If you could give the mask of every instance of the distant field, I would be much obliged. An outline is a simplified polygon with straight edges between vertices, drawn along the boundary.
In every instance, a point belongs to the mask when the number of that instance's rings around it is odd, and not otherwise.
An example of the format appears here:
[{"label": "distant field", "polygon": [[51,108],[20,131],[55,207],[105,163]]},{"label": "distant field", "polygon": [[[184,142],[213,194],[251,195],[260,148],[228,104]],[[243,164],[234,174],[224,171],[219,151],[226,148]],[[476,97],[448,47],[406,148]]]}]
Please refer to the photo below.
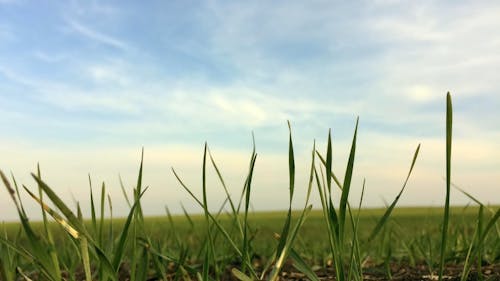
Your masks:
[{"label": "distant field", "polygon": [[[411,260],[415,262],[423,262],[427,259],[435,260],[439,252],[443,212],[443,208],[431,207],[399,207],[394,209],[390,219],[385,226],[383,236],[374,243],[363,243],[376,223],[378,218],[384,214],[385,209],[362,209],[360,213],[359,232],[359,238],[363,247],[362,251],[368,253],[373,262],[380,263],[384,261],[389,247],[391,248],[391,259],[398,260]],[[148,217],[144,218],[145,233],[155,242],[175,255],[178,248],[176,236],[182,241],[189,250],[193,262],[199,258],[202,244],[206,236],[204,215],[190,215],[191,224],[187,217],[183,215],[172,216],[173,227],[167,216],[155,217]],[[300,230],[294,248],[312,263],[319,265],[327,264],[330,257],[325,221],[322,210],[312,210]],[[275,249],[278,241],[273,238],[275,233],[280,233],[287,216],[287,211],[249,213],[248,222],[252,235],[254,252],[263,257],[270,256]],[[459,261],[467,250],[477,222],[478,207],[473,206],[450,207],[451,243],[454,247],[449,252],[450,258],[455,255]],[[484,246],[492,250],[491,257],[492,261],[500,259],[499,236],[491,235],[491,244]],[[6,232],[9,237],[14,237],[21,227],[20,223],[7,223],[0,226],[2,233]],[[67,236],[64,231],[56,222],[50,224],[56,240],[65,240],[60,236]],[[123,226],[125,218],[117,218],[112,221],[116,237]],[[229,216],[222,214],[219,219],[224,226],[230,227],[232,220]],[[226,248],[220,252],[231,251],[220,237],[218,248]],[[44,228],[42,222],[32,222],[33,228],[40,231]],[[103,228],[109,228],[109,220],[105,220]],[[297,210],[293,215],[295,220],[300,214]],[[500,206],[491,206],[491,210],[498,210]],[[92,222],[87,219],[86,224],[90,227]],[[485,213],[485,219],[492,215]],[[499,230],[497,224],[497,235]]]}]

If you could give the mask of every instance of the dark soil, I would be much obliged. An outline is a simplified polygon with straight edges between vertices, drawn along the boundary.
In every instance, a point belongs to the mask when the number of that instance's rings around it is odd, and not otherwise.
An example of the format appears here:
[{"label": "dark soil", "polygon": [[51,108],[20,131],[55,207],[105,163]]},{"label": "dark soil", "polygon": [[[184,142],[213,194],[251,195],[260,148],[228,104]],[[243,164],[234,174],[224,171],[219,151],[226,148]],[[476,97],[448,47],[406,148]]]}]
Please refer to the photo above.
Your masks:
[{"label": "dark soil", "polygon": [[[426,265],[411,266],[406,264],[390,264],[390,276],[388,276],[388,271],[386,266],[382,265],[372,265],[363,269],[363,280],[371,280],[382,281],[386,280],[403,281],[429,281],[438,280],[437,272],[431,273]],[[466,281],[472,281],[480,280],[489,281],[500,281],[500,263],[481,266],[481,276],[476,268],[472,268]],[[286,264],[279,277],[279,281],[302,281],[309,280],[304,274],[296,270],[291,263]],[[463,269],[463,265],[457,264],[448,264],[444,271],[443,280],[450,281],[460,281]],[[321,281],[328,281],[335,280],[335,273],[332,267],[320,269],[315,272]],[[231,272],[233,266],[239,268],[239,266],[234,265],[227,267],[220,281],[239,281]],[[119,274],[119,281],[125,281],[130,280],[130,273],[126,266],[120,269]],[[167,270],[167,281],[176,279],[174,267]],[[83,270],[78,270],[76,276],[76,280],[85,280]],[[29,274],[32,280],[39,280],[40,276],[37,273]],[[153,281],[162,280],[157,277],[151,276],[147,281]],[[191,280],[197,280],[195,276],[191,276]],[[65,279],[69,276],[63,276]]]},{"label": "dark soil", "polygon": [[[390,277],[387,273],[387,267],[383,265],[373,266],[363,269],[363,280],[374,280],[381,281],[385,280],[404,281],[425,281],[438,280],[438,272],[431,273],[426,265],[411,266],[402,264],[390,264]],[[492,281],[500,281],[500,262],[499,264],[485,265],[481,267],[481,277],[474,267],[466,280],[471,281],[479,280]],[[280,281],[302,281],[309,280],[303,273],[299,272],[290,264],[285,267],[280,276]],[[443,280],[450,281],[460,281],[463,269],[463,265],[451,264],[446,266],[443,276]],[[315,271],[320,280],[335,280],[335,272],[331,267]],[[229,268],[223,280],[238,280],[231,274]]]}]

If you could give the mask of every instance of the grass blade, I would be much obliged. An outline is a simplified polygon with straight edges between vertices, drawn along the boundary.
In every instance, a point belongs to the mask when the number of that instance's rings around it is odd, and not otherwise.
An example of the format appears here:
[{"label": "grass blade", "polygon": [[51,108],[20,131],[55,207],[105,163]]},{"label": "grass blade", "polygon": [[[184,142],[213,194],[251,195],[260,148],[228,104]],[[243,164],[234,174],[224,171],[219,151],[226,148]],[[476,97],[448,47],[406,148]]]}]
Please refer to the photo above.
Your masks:
[{"label": "grass blade", "polygon": [[372,241],[377,235],[385,224],[390,216],[393,210],[405,189],[417,159],[419,153],[420,147],[420,143],[417,147],[413,157],[411,165],[408,173],[404,183],[400,191],[391,204],[387,209],[383,216],[380,219],[370,235],[368,239],[368,241]]},{"label": "grass blade", "polygon": [[129,229],[131,225],[135,212],[135,210],[139,204],[140,199],[147,189],[147,187],[139,196],[134,203],[131,208],[127,217],[127,219],[124,225],[120,235],[119,241],[116,247],[115,248],[115,252],[112,264],[113,268],[117,273],[117,269],[118,270],[124,255],[126,242],[129,235]]},{"label": "grass blade", "polygon": [[253,279],[237,269],[238,268],[232,268],[232,270],[231,271],[236,278],[242,281],[253,281]]},{"label": "grass blade", "polygon": [[443,280],[443,275],[445,256],[447,243],[448,233],[449,215],[450,195],[451,173],[451,160],[452,138],[452,121],[453,117],[451,96],[448,91],[446,101],[446,197],[445,201],[443,223],[441,241],[440,261],[439,266],[439,281]]},{"label": "grass blade", "polygon": [[[357,134],[358,125],[359,121],[359,116],[356,122],[354,136],[352,142],[349,158],[345,174],[342,192],[340,201],[339,214],[339,221],[340,243],[342,244],[344,237],[344,232],[346,212],[346,208],[348,201],[348,197],[350,189],[351,182],[353,171],[354,161],[356,148]],[[328,175],[328,171],[327,170],[327,176],[329,177],[332,175]]]}]

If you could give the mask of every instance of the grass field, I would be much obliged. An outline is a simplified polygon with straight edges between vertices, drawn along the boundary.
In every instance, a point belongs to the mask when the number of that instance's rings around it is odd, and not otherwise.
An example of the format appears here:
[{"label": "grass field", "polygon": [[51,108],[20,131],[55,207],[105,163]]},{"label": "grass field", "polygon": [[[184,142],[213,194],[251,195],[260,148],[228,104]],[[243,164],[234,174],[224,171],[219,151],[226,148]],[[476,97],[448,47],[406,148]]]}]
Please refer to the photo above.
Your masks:
[{"label": "grass field", "polygon": [[[359,218],[359,239],[362,252],[370,266],[376,265],[382,276],[389,277],[392,273],[384,268],[385,264],[403,264],[415,267],[423,264],[430,275],[437,269],[439,262],[440,238],[440,228],[442,224],[442,208],[404,208],[400,207],[395,209],[381,236],[373,242],[365,242],[369,233],[377,223],[377,219],[384,214],[385,209],[362,209]],[[144,232],[153,245],[158,245],[158,251],[173,257],[172,261],[184,255],[186,264],[196,269],[201,270],[206,235],[204,215],[178,216],[170,217],[148,217],[144,219]],[[316,269],[332,267],[332,257],[328,250],[328,239],[322,211],[313,209],[304,223],[295,241],[294,248],[311,268]],[[287,217],[287,212],[258,212],[249,214],[248,219],[252,236],[252,252],[254,265],[262,266],[271,258],[279,240],[273,239],[275,234],[280,232]],[[473,242],[480,207],[465,206],[450,208],[450,248],[446,254],[446,263],[460,265],[465,261],[470,246]],[[53,222],[48,225],[54,238],[58,257],[66,257],[68,264],[63,266],[73,270],[73,278],[81,277],[81,262],[79,258],[70,258],[78,249],[74,242],[58,224]],[[497,226],[496,234],[489,235],[484,243],[483,262],[486,266],[500,262],[500,242]],[[18,223],[7,223],[0,226],[0,231],[10,240],[24,246],[29,243],[26,235],[18,236],[22,226]],[[220,267],[229,267],[235,262],[233,250],[219,237],[216,241],[217,255],[221,258]],[[125,219],[113,219],[113,223],[106,219],[103,224],[107,237],[118,237],[125,224]],[[15,263],[28,274],[38,271],[29,259],[20,258]],[[35,232],[44,233],[44,222],[33,222],[32,227]],[[229,229],[232,221],[229,215],[221,215],[220,222]],[[85,221],[85,226],[92,230],[92,221]],[[483,222],[491,218],[491,214],[484,214]],[[296,219],[300,212],[292,212]],[[129,264],[129,260],[125,257],[124,264]],[[6,247],[2,247],[2,251],[9,251]],[[111,243],[105,239],[104,244]],[[168,267],[172,260],[165,264]],[[132,256],[131,252],[124,256]],[[490,207],[494,210],[500,207]]]},{"label": "grass field", "polygon": [[[112,205],[104,185],[99,193],[90,192],[91,218],[83,218],[80,206],[68,206],[42,178],[40,170],[32,175],[38,187],[36,191],[17,184],[14,177],[8,177],[0,170],[0,176],[19,214],[20,223],[3,224],[0,228],[0,280],[138,280],[381,280],[500,280],[500,208],[496,206],[485,206],[470,194],[458,188],[454,191],[463,193],[471,199],[472,205],[465,207],[450,207],[449,196],[451,191],[452,111],[451,98],[448,93],[446,123],[446,185],[443,189],[447,199],[440,208],[397,208],[397,203],[405,188],[418,157],[420,144],[416,149],[400,191],[385,209],[362,209],[362,198],[349,198],[349,194],[356,150],[357,122],[346,169],[342,182],[332,169],[332,141],[329,133],[326,152],[320,152],[313,144],[307,196],[302,210],[291,209],[295,188],[295,165],[291,127],[289,141],[289,209],[282,212],[256,213],[250,212],[253,171],[257,155],[253,149],[244,187],[236,199],[229,195],[224,180],[207,146],[203,155],[202,184],[202,196],[198,198],[173,169],[181,187],[205,211],[199,215],[171,216],[167,208],[165,216],[144,218],[141,196],[148,190],[142,184],[142,159],[139,169],[136,186],[131,196],[123,190],[131,211],[126,218],[112,218]],[[210,212],[207,203],[206,173],[210,171],[216,174],[227,197],[219,212]],[[26,192],[40,204],[43,222],[30,222],[20,199],[20,192]],[[322,205],[313,210],[309,202],[309,194],[318,192]],[[353,206],[348,202],[358,202]]]}]

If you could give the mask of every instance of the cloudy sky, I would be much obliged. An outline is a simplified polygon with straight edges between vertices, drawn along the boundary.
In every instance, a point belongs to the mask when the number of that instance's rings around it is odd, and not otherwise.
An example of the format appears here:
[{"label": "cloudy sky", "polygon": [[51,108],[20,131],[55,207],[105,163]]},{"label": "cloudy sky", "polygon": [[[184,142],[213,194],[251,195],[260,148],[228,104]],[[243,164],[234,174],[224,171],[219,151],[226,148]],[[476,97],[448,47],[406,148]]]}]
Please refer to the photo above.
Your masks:
[{"label": "cloudy sky", "polygon": [[[415,148],[421,143],[421,153],[401,205],[437,206],[444,202],[445,148],[445,95],[451,91],[454,107],[453,181],[486,203],[500,203],[500,126],[500,83],[497,76],[500,65],[500,4],[496,1],[307,1],[80,1],[50,1],[0,0],[0,168],[31,189],[36,187],[29,175],[40,162],[44,179],[68,202],[79,201],[88,211],[89,173],[96,193],[103,180],[113,200],[115,215],[126,215],[126,205],[119,186],[119,174],[130,191],[137,176],[141,147],[145,149],[145,184],[151,187],[144,197],[146,214],[164,214],[165,205],[179,213],[181,203],[192,212],[201,211],[175,180],[170,169],[174,168],[195,192],[200,192],[203,145],[207,142],[234,196],[238,195],[244,181],[252,148],[252,131],[255,135],[258,156],[253,189],[253,207],[257,210],[283,209],[287,207],[287,119],[291,122],[297,160],[297,189],[296,206],[302,206],[313,140],[321,151],[325,151],[328,128],[332,129],[335,172],[342,178],[357,115],[360,119],[358,146],[351,200],[358,201],[363,178],[367,182],[366,206],[382,206],[396,195],[407,173]],[[0,188],[0,220],[15,219],[16,213],[5,189]],[[223,199],[222,189],[210,170],[210,206],[216,210]],[[470,200],[453,189],[452,204],[467,204]],[[39,211],[30,199],[24,198],[31,217],[40,217]],[[318,197],[314,193],[313,204],[318,207]]]}]

